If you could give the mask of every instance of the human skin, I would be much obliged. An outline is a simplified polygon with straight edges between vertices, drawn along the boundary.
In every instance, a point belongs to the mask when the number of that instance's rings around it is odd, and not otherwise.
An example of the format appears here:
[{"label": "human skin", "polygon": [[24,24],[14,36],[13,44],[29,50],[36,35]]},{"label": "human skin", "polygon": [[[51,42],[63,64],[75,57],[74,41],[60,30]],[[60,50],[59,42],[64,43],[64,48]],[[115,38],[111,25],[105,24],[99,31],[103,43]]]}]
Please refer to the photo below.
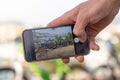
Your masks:
[{"label": "human skin", "polygon": [[[99,44],[98,46],[95,42],[95,38],[100,31],[102,30],[111,23],[119,11],[120,5],[120,0],[89,0],[87,1],[86,1],[80,4],[74,8],[69,11],[65,13],[48,24],[47,26],[51,27],[67,25],[70,25],[74,24],[74,26],[73,33],[79,38],[81,42],[84,42],[86,40],[86,36],[85,29],[86,28],[88,32],[88,36],[90,43],[90,49],[95,50],[99,50]],[[84,56],[77,56],[76,58],[79,62],[83,62],[84,60]],[[69,57],[65,58],[62,58],[62,59],[64,63],[68,63],[69,61]]]}]

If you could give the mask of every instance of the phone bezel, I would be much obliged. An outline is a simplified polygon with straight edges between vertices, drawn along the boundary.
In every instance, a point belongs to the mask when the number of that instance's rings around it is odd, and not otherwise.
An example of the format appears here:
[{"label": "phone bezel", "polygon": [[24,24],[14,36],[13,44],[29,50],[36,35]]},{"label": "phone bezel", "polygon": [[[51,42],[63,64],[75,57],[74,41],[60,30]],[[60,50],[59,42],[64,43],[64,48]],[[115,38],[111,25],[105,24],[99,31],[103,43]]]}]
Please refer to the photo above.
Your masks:
[{"label": "phone bezel", "polygon": [[22,35],[23,37],[23,41],[24,45],[23,43],[24,51],[25,54],[24,54],[26,61],[30,62],[34,60],[32,59],[37,59],[34,57],[36,56],[32,54],[34,54],[34,50],[33,46],[32,42],[33,44],[32,33],[30,29],[26,30],[24,30]]}]

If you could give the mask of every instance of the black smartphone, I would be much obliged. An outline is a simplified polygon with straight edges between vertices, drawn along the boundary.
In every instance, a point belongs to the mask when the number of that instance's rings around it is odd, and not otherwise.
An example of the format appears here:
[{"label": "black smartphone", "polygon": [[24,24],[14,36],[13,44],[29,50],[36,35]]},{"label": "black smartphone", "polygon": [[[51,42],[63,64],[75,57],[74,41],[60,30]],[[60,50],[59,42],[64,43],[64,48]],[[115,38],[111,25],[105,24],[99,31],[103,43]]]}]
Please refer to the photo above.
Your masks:
[{"label": "black smartphone", "polygon": [[89,52],[89,41],[87,37],[87,40],[83,43],[81,43],[77,37],[73,34],[73,26],[60,26],[58,27],[50,27],[44,28],[28,29],[23,31],[23,41],[25,56],[26,61],[30,62],[33,61],[47,60],[51,59],[62,58],[75,56],[82,55],[87,55]]}]

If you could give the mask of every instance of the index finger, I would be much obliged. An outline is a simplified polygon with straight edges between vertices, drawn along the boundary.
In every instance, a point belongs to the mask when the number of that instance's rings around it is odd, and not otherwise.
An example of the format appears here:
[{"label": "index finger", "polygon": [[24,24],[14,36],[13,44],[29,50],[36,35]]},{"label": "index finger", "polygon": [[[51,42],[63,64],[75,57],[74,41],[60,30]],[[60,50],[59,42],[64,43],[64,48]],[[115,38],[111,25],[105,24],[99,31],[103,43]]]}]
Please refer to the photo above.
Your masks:
[{"label": "index finger", "polygon": [[72,14],[68,12],[59,17],[47,24],[49,25],[46,26],[50,27],[61,26],[65,25],[63,26],[67,25],[71,25],[75,23],[72,19],[72,16],[69,14]]}]

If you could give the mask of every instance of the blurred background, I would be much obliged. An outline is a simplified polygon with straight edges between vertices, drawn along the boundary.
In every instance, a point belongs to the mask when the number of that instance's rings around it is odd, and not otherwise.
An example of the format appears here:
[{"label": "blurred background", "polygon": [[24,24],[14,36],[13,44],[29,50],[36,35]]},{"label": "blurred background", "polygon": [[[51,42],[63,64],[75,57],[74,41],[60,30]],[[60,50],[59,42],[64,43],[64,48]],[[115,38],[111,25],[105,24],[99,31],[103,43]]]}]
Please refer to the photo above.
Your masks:
[{"label": "blurred background", "polygon": [[71,60],[69,64],[63,64],[61,60],[57,59],[58,60],[53,60],[37,62],[27,63],[24,58],[24,54],[22,40],[22,34],[23,30],[32,28],[41,27],[45,27],[50,21],[66,12],[85,0],[56,0],[0,0],[0,80],[120,80],[120,28],[119,30],[120,24],[120,13],[118,14],[112,23],[97,36],[96,41],[100,46],[100,51],[91,51],[89,55],[85,56],[85,60],[83,63],[79,63],[73,58],[71,58]]}]

